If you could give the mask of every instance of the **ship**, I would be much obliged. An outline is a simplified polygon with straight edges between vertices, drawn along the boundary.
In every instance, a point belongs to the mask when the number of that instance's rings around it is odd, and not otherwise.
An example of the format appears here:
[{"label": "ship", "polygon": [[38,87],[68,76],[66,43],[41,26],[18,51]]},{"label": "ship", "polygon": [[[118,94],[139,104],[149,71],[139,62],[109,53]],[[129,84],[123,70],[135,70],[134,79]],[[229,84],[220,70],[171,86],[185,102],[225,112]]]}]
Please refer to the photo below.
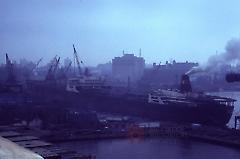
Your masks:
[{"label": "ship", "polygon": [[235,99],[216,96],[209,95],[202,93],[197,93],[192,91],[189,75],[183,74],[180,83],[180,88],[177,90],[168,90],[158,89],[152,90],[147,93],[141,93],[131,92],[127,89],[114,88],[106,85],[103,79],[93,76],[84,76],[84,75],[77,77],[68,79],[66,87],[67,92],[78,94],[79,102],[87,106],[95,111],[114,114],[134,116],[157,121],[170,122],[188,124],[196,124],[216,126],[225,127],[232,115],[234,108]]}]

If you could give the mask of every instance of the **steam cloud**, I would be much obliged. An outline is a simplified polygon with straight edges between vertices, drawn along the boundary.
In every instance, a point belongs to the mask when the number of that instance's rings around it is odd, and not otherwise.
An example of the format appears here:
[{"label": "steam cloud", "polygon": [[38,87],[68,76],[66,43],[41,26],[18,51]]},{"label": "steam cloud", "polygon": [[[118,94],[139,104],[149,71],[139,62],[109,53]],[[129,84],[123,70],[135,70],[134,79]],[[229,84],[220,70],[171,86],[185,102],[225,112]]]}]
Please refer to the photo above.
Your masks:
[{"label": "steam cloud", "polygon": [[240,61],[240,38],[233,38],[227,42],[225,49],[225,51],[219,54],[214,55],[210,57],[205,65],[201,65],[197,67],[194,67],[185,74],[189,75],[194,74],[200,72],[212,72],[210,71],[216,72],[220,70],[222,65],[223,66],[228,64],[239,63]]}]

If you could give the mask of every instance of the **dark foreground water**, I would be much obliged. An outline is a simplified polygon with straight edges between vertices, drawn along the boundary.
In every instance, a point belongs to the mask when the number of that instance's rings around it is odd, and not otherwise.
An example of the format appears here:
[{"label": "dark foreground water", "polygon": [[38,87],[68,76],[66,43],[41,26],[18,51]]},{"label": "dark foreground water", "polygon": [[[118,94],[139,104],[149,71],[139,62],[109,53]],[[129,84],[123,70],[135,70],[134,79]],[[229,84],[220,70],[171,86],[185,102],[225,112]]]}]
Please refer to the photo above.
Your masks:
[{"label": "dark foreground water", "polygon": [[149,138],[147,139],[134,139],[136,140],[126,139],[105,140],[95,141],[73,142],[63,144],[64,146],[73,148],[73,149],[84,154],[91,154],[96,155],[96,159],[240,159],[240,150],[235,149],[226,147],[193,141],[187,140],[183,140],[175,138]]},{"label": "dark foreground water", "polygon": [[[184,139],[162,137],[162,138],[133,139],[118,139],[110,140],[88,141],[84,141],[64,143],[61,144],[62,146],[69,147],[81,153],[86,154],[90,154],[95,155],[99,159],[240,159],[240,149],[237,149],[206,143]],[[240,92],[224,92],[220,93],[214,93],[217,95],[235,98],[240,100]],[[240,106],[240,102],[237,102],[235,108],[235,114],[239,112]],[[234,125],[232,119],[229,124],[230,126]]]}]

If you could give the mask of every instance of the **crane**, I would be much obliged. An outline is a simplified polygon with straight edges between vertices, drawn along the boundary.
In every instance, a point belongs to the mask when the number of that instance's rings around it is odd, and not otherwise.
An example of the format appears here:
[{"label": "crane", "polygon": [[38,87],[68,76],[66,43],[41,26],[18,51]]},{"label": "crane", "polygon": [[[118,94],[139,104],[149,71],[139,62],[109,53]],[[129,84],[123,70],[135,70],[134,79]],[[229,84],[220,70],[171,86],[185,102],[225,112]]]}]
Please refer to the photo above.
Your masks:
[{"label": "crane", "polygon": [[45,80],[53,80],[55,75],[54,74],[54,69],[56,71],[55,67],[58,62],[59,64],[60,56],[57,60],[57,54],[53,59],[50,64],[50,66],[48,70],[48,72],[46,76]]},{"label": "crane", "polygon": [[33,73],[34,71],[38,66],[42,60],[44,58],[40,58],[35,65],[31,70],[30,73]]},{"label": "crane", "polygon": [[59,59],[57,59],[53,69],[53,73],[52,71],[53,75],[55,75],[60,61],[60,57],[57,58]]},{"label": "crane", "polygon": [[11,65],[11,60],[9,58],[7,52],[6,54],[6,66],[9,67],[7,66]]},{"label": "crane", "polygon": [[[80,64],[80,63],[77,52],[73,43],[74,55],[75,59],[76,59],[78,70],[79,75],[82,75],[82,70]],[[82,61],[81,62],[82,64]]]},{"label": "crane", "polygon": [[72,61],[70,61],[66,68],[65,67],[64,74],[66,74],[68,72],[72,64]]},{"label": "crane", "polygon": [[67,79],[67,73],[69,70],[72,64],[72,61],[70,61],[67,66],[64,67],[66,68],[62,68],[61,71],[60,76],[57,78],[61,80],[62,78],[63,80]]},{"label": "crane", "polygon": [[13,71],[13,64],[9,58],[7,52],[6,55],[6,70],[8,74],[7,81],[5,82],[11,83],[15,83],[16,81],[16,77]]}]

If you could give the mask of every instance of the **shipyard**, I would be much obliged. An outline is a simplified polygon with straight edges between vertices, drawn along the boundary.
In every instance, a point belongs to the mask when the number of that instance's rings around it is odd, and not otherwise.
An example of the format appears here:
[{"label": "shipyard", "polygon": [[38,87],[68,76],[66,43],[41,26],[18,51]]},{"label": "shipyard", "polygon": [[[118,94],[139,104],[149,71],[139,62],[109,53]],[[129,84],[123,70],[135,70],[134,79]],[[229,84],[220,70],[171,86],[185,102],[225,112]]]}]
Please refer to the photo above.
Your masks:
[{"label": "shipyard", "polygon": [[[152,67],[145,68],[145,61],[141,54],[141,49],[138,57],[133,54],[128,54],[123,51],[122,56],[113,58],[112,63],[104,65],[99,65],[95,68],[82,67],[83,62],[79,57],[77,50],[73,44],[72,51],[74,58],[72,61],[67,57],[64,66],[60,65],[60,57],[56,56],[51,60],[48,66],[40,66],[42,59],[39,59],[35,64],[26,61],[21,64],[13,63],[8,54],[5,54],[5,64],[2,65],[1,70],[6,74],[5,79],[1,83],[1,127],[0,135],[4,138],[34,152],[46,158],[94,158],[96,154],[80,154],[76,151],[62,146],[65,143],[77,141],[110,140],[122,139],[165,138],[179,138],[183,140],[192,140],[236,148],[240,148],[240,134],[239,127],[240,119],[233,110],[236,100],[229,97],[223,97],[201,93],[191,92],[198,87],[192,86],[189,73],[199,64],[189,62],[179,63],[175,61],[157,65],[153,63]],[[238,73],[226,73],[226,84],[239,81]],[[163,76],[165,71],[168,79],[172,78],[172,80],[165,80]],[[26,65],[32,64],[32,68]],[[23,72],[29,76],[24,76]],[[149,75],[152,71],[154,75]],[[25,78],[20,80],[21,76]]]},{"label": "shipyard", "polygon": [[2,0],[0,4],[0,151],[0,159],[130,159],[134,158],[145,159],[167,158],[172,159],[238,159],[240,155],[240,42],[239,30],[240,26],[239,18],[240,12],[238,7],[240,3],[234,0],[227,2],[211,1],[163,1],[152,0],[148,1],[102,0],[74,0],[68,1],[62,0],[20,1],[12,0],[6,1]]}]

